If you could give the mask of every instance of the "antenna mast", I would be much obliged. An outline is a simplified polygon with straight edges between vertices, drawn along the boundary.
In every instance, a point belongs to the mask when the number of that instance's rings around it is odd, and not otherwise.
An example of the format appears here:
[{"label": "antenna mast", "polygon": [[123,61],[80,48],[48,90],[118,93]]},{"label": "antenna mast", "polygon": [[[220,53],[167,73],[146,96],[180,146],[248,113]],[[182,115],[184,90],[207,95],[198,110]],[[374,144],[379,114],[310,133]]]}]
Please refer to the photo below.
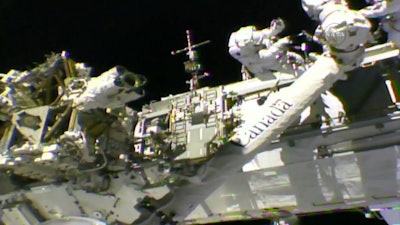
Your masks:
[{"label": "antenna mast", "polygon": [[188,57],[188,60],[184,62],[184,64],[185,72],[191,75],[191,79],[185,83],[191,84],[190,85],[190,89],[191,91],[195,91],[199,86],[198,80],[211,75],[207,72],[202,72],[202,65],[199,63],[196,48],[203,45],[210,43],[210,39],[193,45],[192,40],[192,34],[191,30],[186,30],[187,43],[187,47],[184,48],[179,50],[173,51],[172,50],[171,55],[176,55],[185,51]]}]

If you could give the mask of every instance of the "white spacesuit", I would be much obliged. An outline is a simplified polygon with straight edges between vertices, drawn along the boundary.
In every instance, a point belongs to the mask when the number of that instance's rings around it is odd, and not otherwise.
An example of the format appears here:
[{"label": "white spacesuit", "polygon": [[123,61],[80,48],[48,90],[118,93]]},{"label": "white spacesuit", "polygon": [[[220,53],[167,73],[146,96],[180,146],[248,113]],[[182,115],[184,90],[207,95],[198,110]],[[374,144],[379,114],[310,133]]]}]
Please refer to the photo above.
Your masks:
[{"label": "white spacesuit", "polygon": [[282,32],[285,26],[284,21],[278,18],[271,21],[270,27],[262,30],[258,30],[253,26],[246,26],[231,34],[228,45],[230,55],[240,62],[241,62],[247,71],[261,80],[266,80],[275,79],[274,72],[278,71],[279,72],[294,75],[290,77],[299,75],[304,72],[304,61],[301,56],[293,52],[288,51],[287,46],[291,43],[288,37],[277,39],[277,35]]},{"label": "white spacesuit", "polygon": [[381,25],[384,31],[387,32],[388,40],[394,42],[398,46],[400,46],[400,0],[367,0],[367,3],[373,4],[360,10],[361,14],[368,18],[381,18]]}]

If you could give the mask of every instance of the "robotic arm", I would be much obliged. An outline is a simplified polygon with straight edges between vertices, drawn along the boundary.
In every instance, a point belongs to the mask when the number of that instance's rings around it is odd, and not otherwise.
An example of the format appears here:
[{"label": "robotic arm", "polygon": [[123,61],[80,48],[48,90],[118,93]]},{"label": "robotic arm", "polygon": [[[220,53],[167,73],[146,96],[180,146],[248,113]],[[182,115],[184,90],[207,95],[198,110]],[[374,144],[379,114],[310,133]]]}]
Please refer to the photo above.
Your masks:
[{"label": "robotic arm", "polygon": [[[246,154],[253,151],[252,144],[257,145],[257,139],[265,141],[275,137],[294,121],[302,111],[311,104],[322,93],[331,87],[333,83],[339,79],[343,79],[343,73],[358,67],[361,63],[364,57],[365,45],[371,38],[369,21],[359,13],[349,9],[344,1],[310,0],[302,0],[303,7],[310,16],[320,22],[321,40],[326,46],[327,51],[323,56],[319,57],[313,65],[287,89],[288,93],[280,92],[275,99],[269,99],[270,103],[260,106],[260,112],[267,112],[258,116],[254,116],[241,125],[231,140],[236,143],[247,147]],[[269,56],[265,51],[265,56]]]}]

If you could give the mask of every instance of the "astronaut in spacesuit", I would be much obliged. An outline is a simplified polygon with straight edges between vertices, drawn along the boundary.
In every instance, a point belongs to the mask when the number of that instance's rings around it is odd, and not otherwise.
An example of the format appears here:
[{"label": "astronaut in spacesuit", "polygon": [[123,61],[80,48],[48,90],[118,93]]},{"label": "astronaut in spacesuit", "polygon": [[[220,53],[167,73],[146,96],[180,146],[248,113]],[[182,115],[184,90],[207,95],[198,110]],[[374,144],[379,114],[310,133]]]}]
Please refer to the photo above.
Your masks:
[{"label": "astronaut in spacesuit", "polygon": [[349,71],[359,67],[364,57],[365,49],[367,43],[372,41],[372,36],[370,32],[371,26],[367,18],[358,11],[352,10],[348,8],[346,1],[342,0],[302,0],[302,6],[305,12],[309,15],[311,19],[318,21],[320,25],[317,27],[315,36],[319,36],[319,40],[324,44],[328,54],[334,57],[341,65],[344,71]]},{"label": "astronaut in spacesuit", "polygon": [[302,57],[296,53],[288,50],[287,46],[292,43],[288,37],[278,39],[278,35],[282,32],[285,27],[284,21],[278,18],[271,21],[270,27],[258,31],[254,26],[246,26],[231,34],[228,45],[230,55],[240,62],[243,66],[243,73],[250,74],[262,80],[269,80],[277,78],[273,72],[279,72],[292,75],[290,78],[297,76],[304,72],[304,61]]},{"label": "astronaut in spacesuit", "polygon": [[[325,52],[323,53],[333,57],[342,65],[342,69],[346,72],[359,67],[364,57],[366,45],[367,43],[372,41],[372,36],[370,32],[371,25],[363,13],[361,12],[349,9],[346,0],[302,0],[302,6],[304,10],[309,16],[310,18],[319,22],[319,25],[314,35],[320,44],[322,44]],[[332,96],[327,92],[321,95],[321,98],[326,106],[328,106],[324,111],[328,114],[338,114],[337,113],[344,115],[343,106],[332,94]],[[336,123],[341,123],[339,119]]]},{"label": "astronaut in spacesuit", "polygon": [[385,32],[387,32],[387,42],[393,41],[397,46],[400,46],[400,0],[366,0],[367,3],[372,4],[360,10],[361,14],[368,18],[380,18],[380,25]]}]

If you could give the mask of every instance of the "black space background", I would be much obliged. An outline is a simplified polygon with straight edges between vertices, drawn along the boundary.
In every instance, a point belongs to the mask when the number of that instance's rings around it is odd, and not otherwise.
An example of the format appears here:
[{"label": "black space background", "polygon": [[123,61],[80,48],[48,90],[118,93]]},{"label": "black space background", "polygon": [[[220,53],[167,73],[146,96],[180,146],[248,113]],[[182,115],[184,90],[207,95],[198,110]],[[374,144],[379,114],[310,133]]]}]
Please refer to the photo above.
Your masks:
[{"label": "black space background", "polygon": [[[221,0],[140,0],[120,1],[116,0],[80,1],[75,0],[63,1],[0,0],[0,72],[5,73],[12,69],[24,70],[34,67],[35,63],[43,63],[45,54],[67,50],[76,61],[86,62],[93,67],[96,75],[116,65],[121,65],[134,72],[145,75],[150,80],[146,88],[147,95],[138,105],[165,96],[189,90],[185,82],[188,78],[183,69],[183,62],[186,58],[185,54],[174,56],[169,55],[171,51],[186,47],[186,29],[192,29],[195,43],[211,39],[211,43],[199,48],[200,59],[205,68],[212,76],[201,81],[204,86],[213,86],[241,80],[240,64],[230,57],[227,51],[227,44],[230,33],[245,25],[256,25],[259,29],[268,26],[271,19],[281,16],[287,23],[286,34],[295,34],[304,29],[312,32],[315,25],[301,9],[300,0],[251,0],[243,1]],[[386,224],[379,221],[365,220],[361,214],[350,214],[336,213],[323,216],[312,216],[302,219],[302,224]],[[353,8],[363,7],[363,0],[350,3]],[[239,224],[267,224],[261,221],[241,222]]]}]

